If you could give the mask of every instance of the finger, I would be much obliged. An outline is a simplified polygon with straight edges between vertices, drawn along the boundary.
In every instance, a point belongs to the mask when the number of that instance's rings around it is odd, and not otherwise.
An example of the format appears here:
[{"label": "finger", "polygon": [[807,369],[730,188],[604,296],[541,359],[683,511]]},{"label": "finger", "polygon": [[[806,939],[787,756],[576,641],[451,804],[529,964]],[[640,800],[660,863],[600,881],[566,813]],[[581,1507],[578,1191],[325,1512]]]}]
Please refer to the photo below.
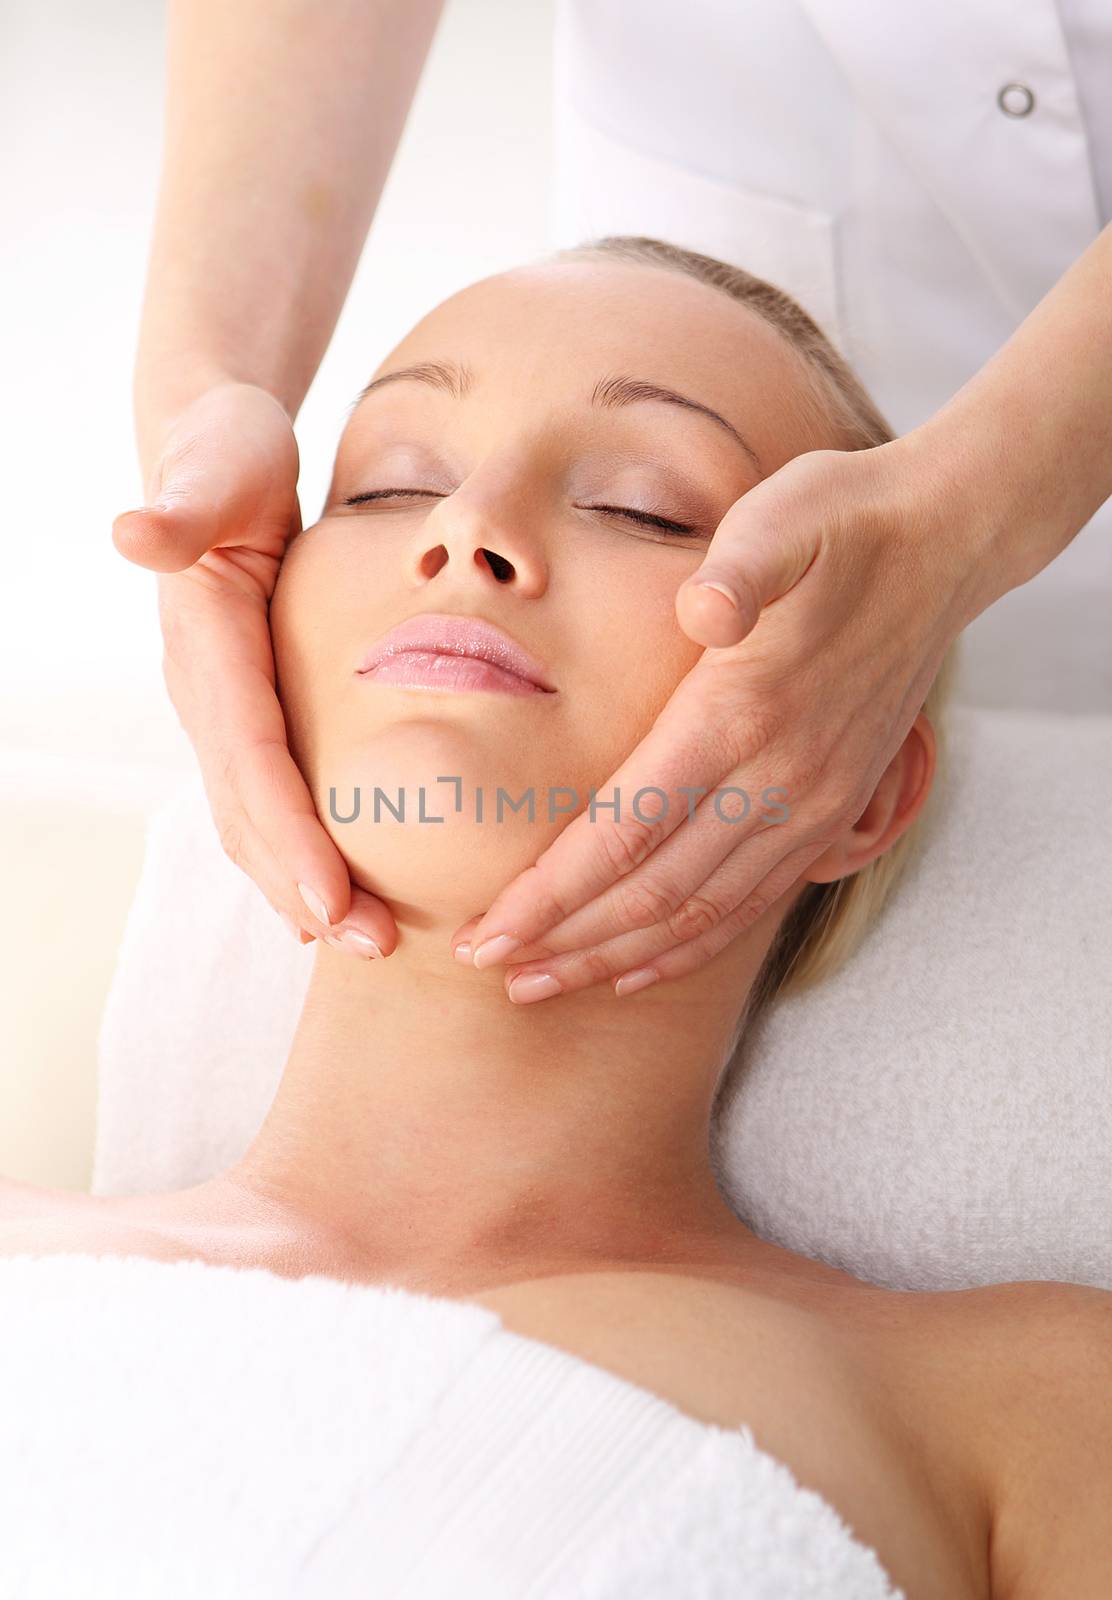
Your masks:
[{"label": "finger", "polygon": [[[470,931],[479,920],[474,917],[453,934],[449,943],[453,958],[473,970],[472,953],[472,935]],[[554,953],[545,938],[521,946],[514,952],[513,959],[516,963],[550,958]]]},{"label": "finger", "polygon": [[[723,736],[703,694],[685,694],[682,684],[646,735],[596,798],[596,816],[584,809],[537,860],[500,892],[472,936],[475,964],[481,967],[509,958],[518,946],[533,942],[634,868],[685,819],[691,797],[680,789],[708,789],[736,765],[736,748]],[[618,811],[602,809],[616,798]]]},{"label": "finger", "polygon": [[[274,689],[268,629],[260,608],[226,595],[208,599],[202,595],[187,619],[166,617],[164,672],[171,696],[197,749],[214,816],[223,816],[225,828],[234,828],[245,872],[265,871],[265,891],[272,904],[285,910],[318,938],[340,923],[370,938],[384,955],[395,949],[398,929],[388,907],[370,895],[353,906],[350,878],[344,859],[321,823],[305,781],[288,748],[284,717]],[[188,648],[188,670],[180,656]]]},{"label": "finger", "polygon": [[[734,870],[731,886],[737,899],[754,887],[758,876],[768,869],[743,844],[768,827],[783,827],[772,818],[782,812],[787,791],[778,787],[773,811],[763,799],[771,787],[765,783],[753,794],[734,781],[701,799],[693,817],[663,841],[637,869],[606,889],[574,913],[539,936],[547,951],[558,953],[602,945],[626,933],[662,924],[671,930],[676,940],[691,939],[710,926],[729,908],[706,900],[705,885],[719,882],[718,869],[728,858],[741,863],[741,871]],[[523,959],[517,950],[511,955],[515,963]]]},{"label": "finger", "polygon": [[[356,887],[351,889],[351,911],[341,925],[329,925],[311,911],[300,896],[291,892],[288,877],[274,853],[227,790],[215,806],[210,798],[223,851],[256,885],[296,940],[303,945],[318,937],[349,954],[362,959],[384,957],[396,947],[392,914],[374,896]],[[384,931],[383,912],[388,920]]]},{"label": "finger", "polygon": [[361,958],[384,958],[393,953],[398,941],[396,921],[389,909],[378,897],[356,885],[351,885],[350,911],[340,924],[333,926],[330,942],[351,955]]},{"label": "finger", "polygon": [[227,521],[218,504],[208,501],[199,501],[192,504],[173,507],[154,505],[124,512],[115,518],[112,528],[113,542],[118,552],[133,563],[160,573],[175,573],[191,566],[223,536]]},{"label": "finger", "polygon": [[[471,945],[472,931],[479,921],[478,917],[474,917],[457,929],[450,942],[453,957],[472,970]],[[522,962],[545,959],[553,954],[546,941],[541,940],[522,946],[515,954],[515,962]]]},{"label": "finger", "polygon": [[720,872],[699,891],[706,904],[720,903],[723,908],[721,915],[703,934],[681,942],[665,924],[623,936],[588,949],[514,965],[504,981],[508,997],[516,1004],[527,1004],[563,993],[572,993],[610,980],[618,996],[632,993],[659,981],[682,976],[706,964],[732,941],[749,931],[799,879],[805,868],[824,848],[822,841],[812,841],[787,855],[765,849],[764,863],[776,862],[759,880],[754,890],[741,900],[731,901],[728,881]]},{"label": "finger", "polygon": [[455,930],[449,942],[453,957],[464,964],[471,965],[472,936],[481,919],[477,916],[473,916]]},{"label": "finger", "polygon": [[738,643],[754,629],[763,608],[791,590],[805,574],[819,550],[819,525],[814,516],[792,516],[794,496],[776,482],[777,475],[747,493],[728,510],[710,542],[702,565],[679,588],[676,601],[677,618],[686,633],[696,642],[715,648]]},{"label": "finger", "polygon": [[223,852],[252,882],[299,944],[311,943],[317,937],[302,926],[302,919],[307,920],[304,905],[289,901],[285,878],[275,858],[239,808],[222,799],[215,803],[207,784],[206,791]]},{"label": "finger", "polygon": [[259,515],[255,506],[236,505],[244,497],[231,492],[240,485],[220,482],[215,475],[174,504],[158,504],[121,513],[114,521],[112,531],[114,545],[120,554],[140,566],[167,575],[186,570],[211,550],[231,541],[249,543],[252,551],[271,560],[282,555],[286,542],[300,527],[300,513],[296,505],[271,512],[269,521]]},{"label": "finger", "polygon": [[[650,959],[648,965],[650,981],[670,981],[683,976],[705,965],[750,927],[796,885],[807,867],[822,851],[825,845],[813,842],[785,857],[718,926],[696,939],[675,945]],[[649,986],[642,983],[621,986],[621,979],[633,977],[633,972],[619,974],[615,982],[615,994],[635,992],[636,988]]]},{"label": "finger", "polygon": [[393,916],[383,902],[365,891],[354,896],[347,864],[321,822],[305,780],[289,752],[283,728],[281,735],[244,737],[231,745],[227,765],[229,782],[253,828],[279,866],[284,883],[283,901],[299,899],[302,903],[301,923],[318,937],[352,935],[345,946],[357,953],[373,954],[363,941],[370,940],[382,956],[393,952],[398,936]]}]

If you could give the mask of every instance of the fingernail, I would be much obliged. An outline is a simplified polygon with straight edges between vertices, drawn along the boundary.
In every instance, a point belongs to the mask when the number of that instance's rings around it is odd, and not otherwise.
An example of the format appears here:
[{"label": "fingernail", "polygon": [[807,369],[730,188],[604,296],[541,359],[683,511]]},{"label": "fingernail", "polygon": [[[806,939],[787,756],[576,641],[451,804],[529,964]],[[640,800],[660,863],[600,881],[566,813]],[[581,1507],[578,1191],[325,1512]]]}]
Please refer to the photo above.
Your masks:
[{"label": "fingernail", "polygon": [[724,596],[736,610],[740,607],[739,597],[733,589],[723,581],[715,579],[698,580],[698,587],[714,590]]},{"label": "fingernail", "polygon": [[659,974],[651,968],[634,969],[615,980],[614,991],[619,996],[630,994],[651,984],[659,978]]},{"label": "fingernail", "polygon": [[469,941],[463,941],[454,948],[453,954],[456,960],[464,964],[472,965],[472,958],[471,945]]},{"label": "fingernail", "polygon": [[319,894],[311,887],[299,881],[297,887],[303,901],[312,914],[321,922],[330,926],[331,922],[326,904]]},{"label": "fingernail", "polygon": [[382,958],[382,952],[374,940],[360,930],[349,928],[326,937],[326,942],[348,953],[367,959]]},{"label": "fingernail", "polygon": [[513,1003],[526,1003],[548,997],[561,992],[562,986],[554,976],[546,973],[518,974],[510,983],[507,993]]},{"label": "fingernail", "polygon": [[495,964],[508,958],[510,954],[521,946],[521,940],[509,935],[499,935],[485,940],[479,944],[472,957],[474,966],[481,969]]}]

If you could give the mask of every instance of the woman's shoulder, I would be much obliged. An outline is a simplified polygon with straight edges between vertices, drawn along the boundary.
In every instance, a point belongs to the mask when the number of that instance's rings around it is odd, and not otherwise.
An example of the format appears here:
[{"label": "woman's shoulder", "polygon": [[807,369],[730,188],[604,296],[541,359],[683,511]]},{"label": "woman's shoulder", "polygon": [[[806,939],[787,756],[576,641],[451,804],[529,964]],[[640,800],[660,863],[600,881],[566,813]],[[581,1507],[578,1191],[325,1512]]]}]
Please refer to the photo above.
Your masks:
[{"label": "woman's shoulder", "polygon": [[833,1505],[859,1537],[876,1549],[894,1579],[922,1600],[988,1597],[984,1551],[987,1533],[964,1475],[959,1410],[931,1407],[927,1377],[920,1372],[911,1391],[914,1364],[903,1357],[900,1333],[907,1298],[832,1272],[830,1285],[799,1287],[791,1275],[751,1282],[722,1275],[626,1269],[548,1276],[467,1296],[499,1314],[508,1330],[550,1343],[667,1400],[695,1419],[725,1428],[748,1427],[759,1447],[789,1467],[797,1481]]},{"label": "woman's shoulder", "polygon": [[850,1523],[886,1554],[892,1572],[918,1575],[908,1593],[983,1594],[997,1600],[1105,1600],[1112,1590],[1112,1341],[1112,1293],[1083,1286],[1022,1281],[953,1291],[896,1291],[836,1277],[798,1291],[790,1279],[754,1286],[678,1273],[612,1271],[547,1277],[469,1296],[499,1313],[509,1330],[550,1342],[662,1396],[697,1418],[725,1426],[748,1423],[758,1442],[843,1511]]},{"label": "woman's shoulder", "polygon": [[1090,1286],[1044,1281],[1019,1281],[936,1298],[952,1302],[943,1312],[954,1390],[969,1415],[968,1448],[977,1456],[991,1506],[993,1597],[1002,1600],[1105,1600],[1112,1591],[1112,1308],[1112,1292]]}]

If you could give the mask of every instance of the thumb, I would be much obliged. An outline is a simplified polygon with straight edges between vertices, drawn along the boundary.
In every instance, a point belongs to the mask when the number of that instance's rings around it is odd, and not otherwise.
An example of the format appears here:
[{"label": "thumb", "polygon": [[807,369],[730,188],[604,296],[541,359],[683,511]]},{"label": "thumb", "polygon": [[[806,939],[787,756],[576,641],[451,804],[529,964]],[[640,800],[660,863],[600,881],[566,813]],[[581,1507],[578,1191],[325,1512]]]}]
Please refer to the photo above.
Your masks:
[{"label": "thumb", "polygon": [[157,499],[142,508],[121,513],[113,522],[112,535],[115,548],[126,558],[153,571],[169,573],[186,569],[225,538],[245,506],[244,461],[227,443],[215,440],[205,426],[174,437],[156,468]]},{"label": "thumb", "polygon": [[813,508],[795,492],[785,493],[787,485],[777,483],[783,469],[733,503],[715,532],[702,565],[679,588],[676,603],[678,620],[686,633],[697,643],[720,648],[741,642],[757,625],[762,609],[794,588],[815,560],[821,544],[821,521]]},{"label": "thumb", "polygon": [[189,498],[170,505],[159,503],[122,513],[113,521],[112,538],[118,552],[132,562],[155,572],[170,573],[181,571],[191,566],[220,540],[227,521],[219,496],[194,489]]},{"label": "thumb", "polygon": [[151,482],[157,497],[149,505],[119,514],[112,526],[113,543],[122,556],[151,570],[168,573],[184,570],[222,542],[243,542],[247,532],[280,548],[293,515],[299,462],[297,446],[287,414],[270,394],[241,385],[227,385],[208,391],[184,414],[167,441]]}]

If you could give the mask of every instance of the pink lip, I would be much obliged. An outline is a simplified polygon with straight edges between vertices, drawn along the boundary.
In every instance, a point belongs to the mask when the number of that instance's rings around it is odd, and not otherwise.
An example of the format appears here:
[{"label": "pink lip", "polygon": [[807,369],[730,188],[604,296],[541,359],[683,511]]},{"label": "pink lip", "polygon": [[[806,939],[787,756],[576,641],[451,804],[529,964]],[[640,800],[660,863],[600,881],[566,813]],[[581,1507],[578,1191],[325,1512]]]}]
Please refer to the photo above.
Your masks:
[{"label": "pink lip", "polygon": [[479,689],[520,694],[555,693],[543,667],[503,631],[479,617],[424,612],[405,621],[377,640],[364,657],[357,672],[396,685],[460,690]]}]

